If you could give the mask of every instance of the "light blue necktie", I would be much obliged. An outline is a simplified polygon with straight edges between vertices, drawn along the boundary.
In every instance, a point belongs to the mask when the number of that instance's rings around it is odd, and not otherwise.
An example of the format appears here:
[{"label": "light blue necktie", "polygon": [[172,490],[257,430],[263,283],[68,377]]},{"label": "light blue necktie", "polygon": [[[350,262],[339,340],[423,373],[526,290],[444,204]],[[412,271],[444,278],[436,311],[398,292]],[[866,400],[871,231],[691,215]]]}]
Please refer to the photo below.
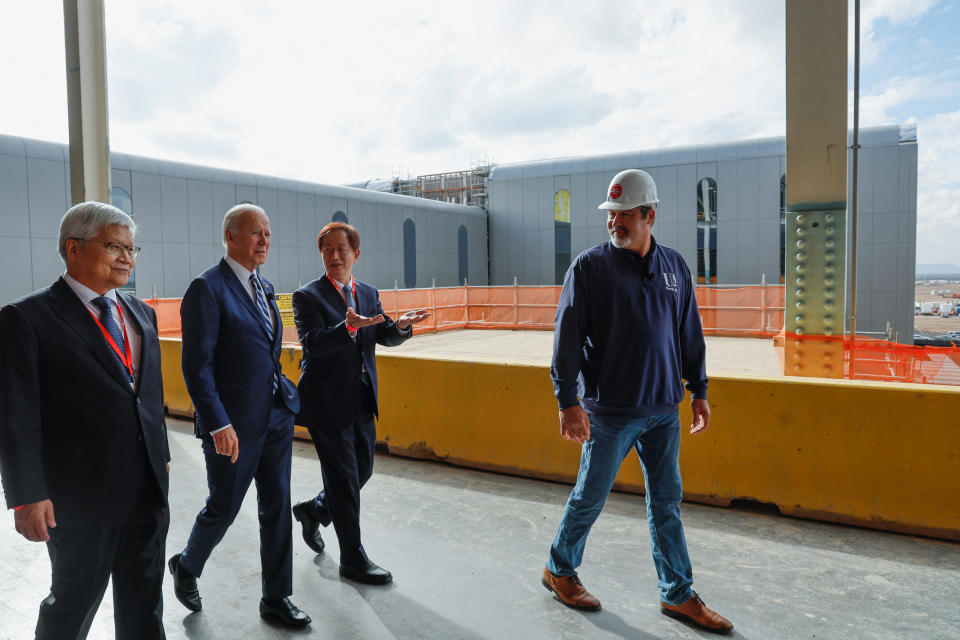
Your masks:
[{"label": "light blue necktie", "polygon": [[[108,297],[102,296],[92,300],[91,303],[99,309],[101,313],[100,321],[103,326],[114,341],[116,345],[126,353],[127,345],[122,331],[114,319],[111,307],[114,303]],[[119,354],[111,348],[110,349],[117,361],[127,381],[133,384],[134,380]]]}]

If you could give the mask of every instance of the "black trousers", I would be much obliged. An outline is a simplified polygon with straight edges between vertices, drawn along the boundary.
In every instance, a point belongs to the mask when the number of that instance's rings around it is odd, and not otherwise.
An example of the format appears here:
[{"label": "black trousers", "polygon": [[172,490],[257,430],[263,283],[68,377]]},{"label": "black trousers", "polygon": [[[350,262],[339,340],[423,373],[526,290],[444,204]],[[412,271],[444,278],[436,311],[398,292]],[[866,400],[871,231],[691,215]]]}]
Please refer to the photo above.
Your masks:
[{"label": "black trousers", "polygon": [[320,460],[324,487],[310,504],[311,517],[326,525],[332,521],[336,532],[340,549],[340,565],[356,566],[367,558],[362,546],[359,520],[360,506],[360,490],[372,475],[376,437],[376,426],[373,410],[374,405],[372,389],[366,384],[363,389],[361,407],[356,416],[347,424],[340,427],[308,426]]},{"label": "black trousers", "polygon": [[150,500],[150,506],[144,505],[121,525],[101,527],[77,527],[62,525],[50,529],[50,540],[46,543],[52,566],[52,583],[50,595],[41,602],[36,632],[37,640],[61,640],[85,638],[104,594],[109,578],[113,581],[115,636],[118,640],[152,640],[165,638],[162,620],[162,588],[164,573],[165,542],[169,526],[169,509]]}]

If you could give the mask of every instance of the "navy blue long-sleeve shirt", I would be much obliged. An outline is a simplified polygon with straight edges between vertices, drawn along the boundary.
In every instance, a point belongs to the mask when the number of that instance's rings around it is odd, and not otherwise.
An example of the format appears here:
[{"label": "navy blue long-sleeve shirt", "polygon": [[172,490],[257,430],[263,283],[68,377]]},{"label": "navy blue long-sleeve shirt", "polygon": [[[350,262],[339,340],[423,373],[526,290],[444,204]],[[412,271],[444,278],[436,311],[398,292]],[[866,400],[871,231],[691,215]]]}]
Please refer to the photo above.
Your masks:
[{"label": "navy blue long-sleeve shirt", "polygon": [[651,251],[642,259],[633,252],[604,243],[581,253],[567,271],[555,318],[554,350],[551,373],[560,409],[580,404],[591,414],[613,417],[646,417],[675,411],[684,396],[683,378],[694,398],[706,398],[705,344],[689,270],[680,254],[653,241]]}]

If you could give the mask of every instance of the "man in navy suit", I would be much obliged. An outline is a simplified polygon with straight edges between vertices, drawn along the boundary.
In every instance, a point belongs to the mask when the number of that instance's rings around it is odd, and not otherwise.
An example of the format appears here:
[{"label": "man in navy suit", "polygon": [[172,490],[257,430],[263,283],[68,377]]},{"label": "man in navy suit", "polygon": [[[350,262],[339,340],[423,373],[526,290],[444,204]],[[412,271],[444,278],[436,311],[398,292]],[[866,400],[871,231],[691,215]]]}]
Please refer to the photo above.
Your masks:
[{"label": "man in navy suit", "polygon": [[255,271],[267,259],[271,237],[269,220],[262,208],[244,203],[229,209],[223,220],[223,242],[228,255],[194,279],[183,297],[181,308],[182,336],[182,370],[195,410],[195,433],[202,443],[210,495],[199,514],[184,550],[168,560],[178,598],[190,611],[199,611],[201,603],[196,581],[210,555],[238,513],[251,480],[257,483],[261,546],[262,585],[261,616],[275,619],[288,626],[301,627],[310,623],[310,618],[288,600],[292,590],[292,528],[289,491],[294,416],[301,405],[296,387],[282,373],[279,361],[282,330],[271,284]]},{"label": "man in navy suit", "polygon": [[[46,542],[52,569],[51,594],[41,602],[36,631],[36,639],[85,638],[111,578],[113,585],[115,637],[122,640],[165,638],[162,620],[163,557],[169,518],[167,503],[169,453],[164,415],[159,344],[154,310],[140,300],[118,289],[126,285],[139,250],[133,243],[136,225],[126,213],[108,204],[87,201],[70,208],[61,221],[58,248],[67,270],[53,285],[7,304],[0,312],[0,467],[7,506],[14,509],[15,528],[28,540]],[[18,567],[6,566],[11,585]]]},{"label": "man in navy suit", "polygon": [[426,311],[408,311],[395,323],[383,313],[377,289],[352,277],[352,270],[360,254],[360,238],[356,228],[344,223],[332,222],[321,230],[317,242],[327,273],[294,292],[293,300],[296,325],[303,352],[299,388],[303,402],[297,422],[309,430],[321,462],[324,488],[315,498],[296,504],[292,512],[302,525],[304,541],[318,554],[325,548],[318,527],[333,522],[340,546],[340,575],[360,583],[382,585],[392,581],[391,573],[370,561],[361,542],[359,519],[359,491],[372,474],[376,435],[377,397],[376,343],[386,346],[399,345],[412,335],[411,325],[429,317]]}]

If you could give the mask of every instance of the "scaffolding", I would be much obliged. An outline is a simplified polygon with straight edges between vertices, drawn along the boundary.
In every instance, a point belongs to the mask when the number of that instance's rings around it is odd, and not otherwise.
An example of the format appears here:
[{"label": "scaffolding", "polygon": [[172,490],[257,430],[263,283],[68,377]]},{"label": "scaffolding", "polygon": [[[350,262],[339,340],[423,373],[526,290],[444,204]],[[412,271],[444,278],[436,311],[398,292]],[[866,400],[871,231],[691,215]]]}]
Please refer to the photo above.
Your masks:
[{"label": "scaffolding", "polygon": [[417,177],[418,189],[417,195],[422,198],[457,204],[476,206],[486,209],[487,203],[487,182],[490,173],[491,165],[483,164],[468,170],[421,175]]}]

